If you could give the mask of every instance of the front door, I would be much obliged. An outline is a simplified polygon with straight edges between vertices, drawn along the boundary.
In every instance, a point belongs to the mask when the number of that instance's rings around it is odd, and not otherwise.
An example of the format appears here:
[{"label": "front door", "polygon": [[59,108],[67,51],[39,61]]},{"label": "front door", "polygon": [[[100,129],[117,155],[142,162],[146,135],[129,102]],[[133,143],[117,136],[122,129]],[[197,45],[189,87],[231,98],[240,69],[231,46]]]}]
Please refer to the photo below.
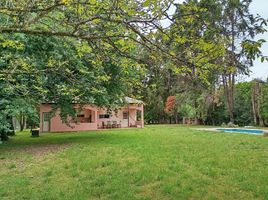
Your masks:
[{"label": "front door", "polygon": [[42,130],[43,128],[42,132],[49,132],[50,130],[50,113],[44,112],[43,115],[43,125]]},{"label": "front door", "polygon": [[129,113],[127,111],[123,111],[123,116],[122,127],[128,127],[129,125],[129,115],[128,117]]}]

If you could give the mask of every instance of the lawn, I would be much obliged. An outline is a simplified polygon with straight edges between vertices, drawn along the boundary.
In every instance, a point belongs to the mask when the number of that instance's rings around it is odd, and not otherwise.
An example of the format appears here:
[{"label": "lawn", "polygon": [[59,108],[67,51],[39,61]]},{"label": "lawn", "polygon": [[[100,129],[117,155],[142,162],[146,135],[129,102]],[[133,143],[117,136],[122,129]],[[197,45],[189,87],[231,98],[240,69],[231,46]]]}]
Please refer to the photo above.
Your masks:
[{"label": "lawn", "polygon": [[96,199],[162,199],[268,199],[268,137],[235,133],[222,133],[199,131],[189,127],[174,125],[148,126],[143,129],[122,129],[90,132],[45,134],[38,138],[31,138],[27,132],[19,133],[7,143],[0,145],[0,199]]}]

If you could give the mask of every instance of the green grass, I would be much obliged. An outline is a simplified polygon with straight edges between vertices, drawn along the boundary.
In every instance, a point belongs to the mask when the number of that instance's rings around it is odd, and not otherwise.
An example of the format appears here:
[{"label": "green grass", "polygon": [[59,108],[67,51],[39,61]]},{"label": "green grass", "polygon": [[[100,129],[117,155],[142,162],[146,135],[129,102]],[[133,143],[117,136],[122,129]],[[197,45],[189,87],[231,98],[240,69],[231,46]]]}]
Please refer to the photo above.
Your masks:
[{"label": "green grass", "polygon": [[8,142],[0,145],[0,199],[92,199],[162,199],[268,199],[268,137],[235,133],[219,133],[193,130],[192,127],[162,125],[164,126],[148,126],[143,129],[128,129],[89,132],[71,133],[44,134],[37,138],[31,138],[27,132],[19,133]]}]

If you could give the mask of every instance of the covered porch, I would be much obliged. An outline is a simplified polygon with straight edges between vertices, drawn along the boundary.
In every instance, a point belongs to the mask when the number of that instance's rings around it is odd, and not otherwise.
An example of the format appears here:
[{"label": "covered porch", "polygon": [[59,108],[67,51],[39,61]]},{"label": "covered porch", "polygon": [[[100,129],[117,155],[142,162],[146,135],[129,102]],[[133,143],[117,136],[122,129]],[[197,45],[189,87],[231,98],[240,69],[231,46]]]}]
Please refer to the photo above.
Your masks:
[{"label": "covered porch", "polygon": [[98,127],[99,129],[120,128],[135,127],[139,128],[143,128],[144,126],[144,116],[143,105],[142,101],[130,98],[125,98],[126,102],[127,102],[126,106],[123,107],[116,111],[109,113],[104,109],[102,109],[98,110]]},{"label": "covered porch", "polygon": [[137,127],[142,128],[144,127],[143,108],[143,104],[137,105],[131,105],[131,103],[128,107],[128,127]]}]

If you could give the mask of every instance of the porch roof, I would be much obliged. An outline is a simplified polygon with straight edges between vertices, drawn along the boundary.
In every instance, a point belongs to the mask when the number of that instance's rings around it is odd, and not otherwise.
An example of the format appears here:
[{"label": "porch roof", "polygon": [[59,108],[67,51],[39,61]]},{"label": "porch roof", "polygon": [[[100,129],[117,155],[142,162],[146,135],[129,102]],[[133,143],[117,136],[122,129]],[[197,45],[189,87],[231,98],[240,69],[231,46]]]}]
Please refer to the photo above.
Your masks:
[{"label": "porch roof", "polygon": [[143,101],[128,97],[125,97],[124,99],[126,103],[131,104],[143,104]]},{"label": "porch roof", "polygon": [[[143,104],[143,101],[139,100],[129,97],[124,97],[124,102],[128,104]],[[40,104],[52,104],[56,103],[53,101],[46,101],[48,102],[44,101]],[[79,102],[73,101],[72,104],[79,104]]]}]

